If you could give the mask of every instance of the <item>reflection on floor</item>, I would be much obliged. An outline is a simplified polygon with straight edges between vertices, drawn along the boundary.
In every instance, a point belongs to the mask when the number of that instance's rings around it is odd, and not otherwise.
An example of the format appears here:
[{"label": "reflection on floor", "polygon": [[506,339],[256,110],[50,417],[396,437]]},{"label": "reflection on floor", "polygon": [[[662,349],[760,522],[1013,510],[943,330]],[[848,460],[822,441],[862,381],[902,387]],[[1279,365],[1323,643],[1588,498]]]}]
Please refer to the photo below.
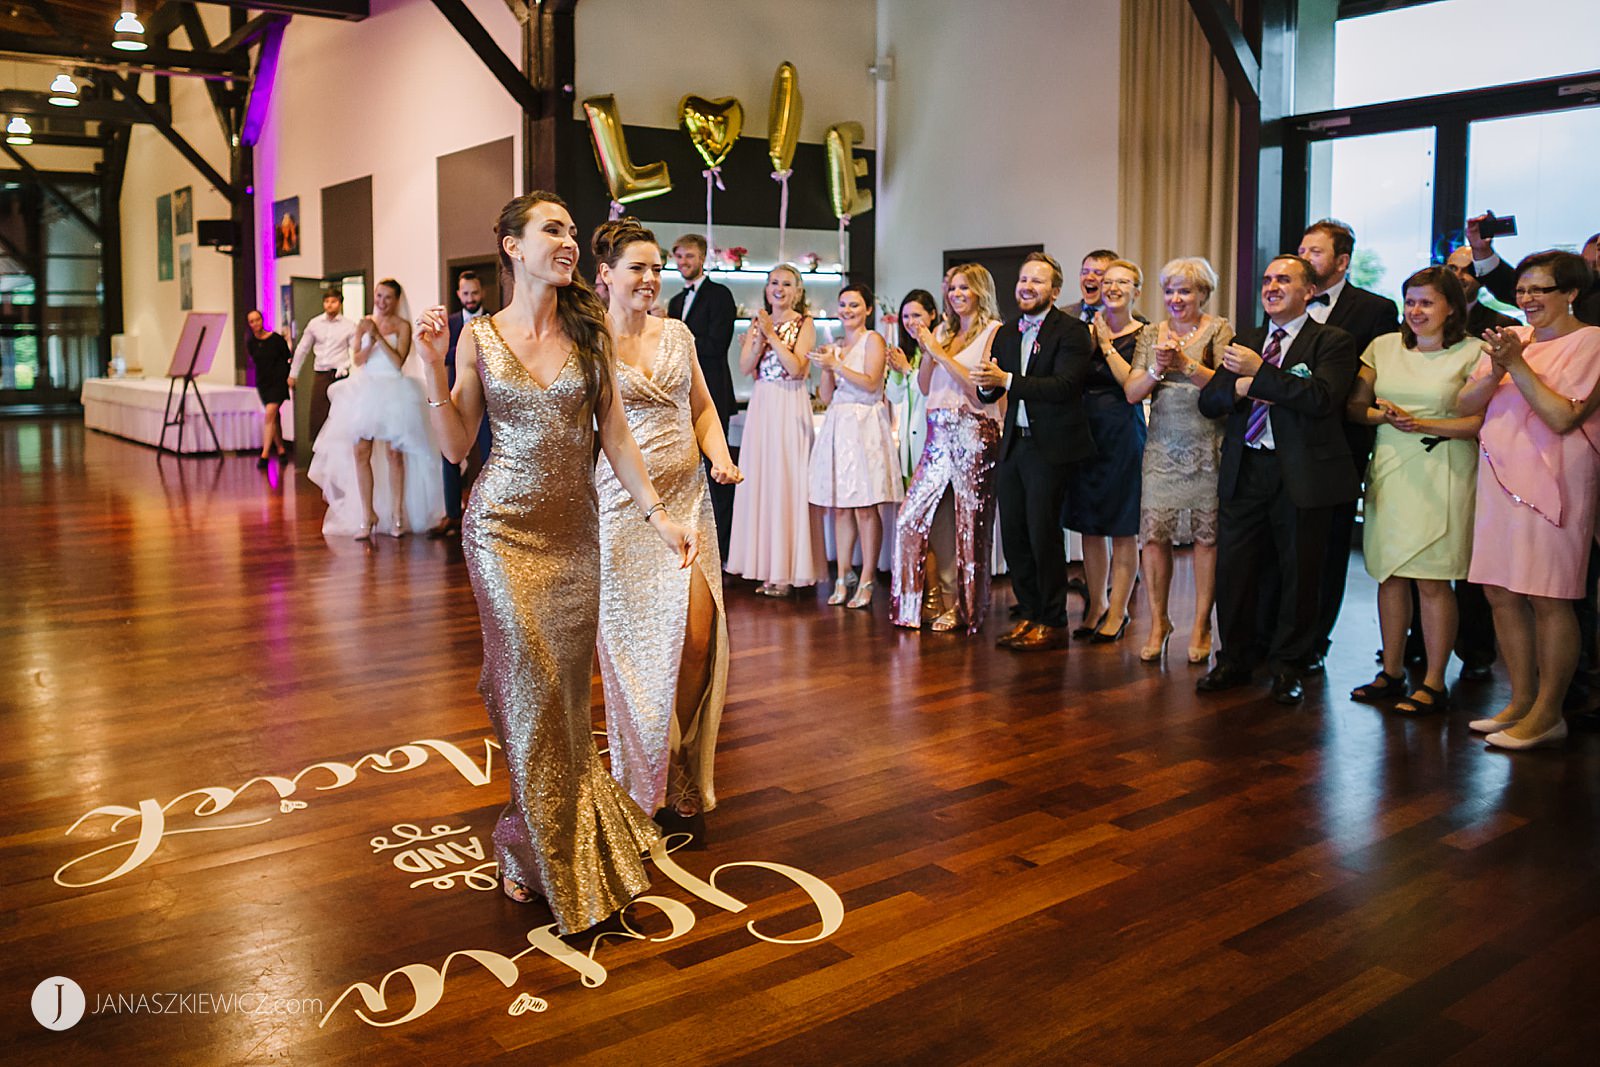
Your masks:
[{"label": "reflection on floor", "polygon": [[[30,995],[40,1024],[19,1015],[11,1042],[20,1062],[75,1061],[108,1051],[133,1063],[480,1061],[514,1048],[519,1062],[873,1063],[1474,1062],[1577,1062],[1599,1038],[1590,979],[1600,935],[1600,743],[1579,733],[1564,751],[1513,755],[1488,750],[1464,725],[1505,698],[1501,683],[1460,687],[1456,713],[1400,721],[1342,695],[1373,672],[1374,589],[1357,562],[1335,657],[1301,709],[1279,709],[1258,688],[1201,700],[1192,690],[1200,667],[1139,663],[1143,606],[1123,642],[1028,657],[994,651],[1009,597],[1002,584],[986,639],[893,631],[881,602],[869,613],[729,591],[733,659],[718,776],[720,803],[704,840],[654,857],[652,894],[601,935],[556,940],[542,907],[513,905],[494,891],[489,836],[505,783],[476,692],[478,623],[456,543],[413,538],[326,544],[317,492],[289,467],[258,471],[252,457],[176,459],[63,422],[0,422],[9,565],[1,589],[5,922],[1,965],[14,1009]],[[1185,554],[1174,599],[1182,637],[1191,595]]]}]

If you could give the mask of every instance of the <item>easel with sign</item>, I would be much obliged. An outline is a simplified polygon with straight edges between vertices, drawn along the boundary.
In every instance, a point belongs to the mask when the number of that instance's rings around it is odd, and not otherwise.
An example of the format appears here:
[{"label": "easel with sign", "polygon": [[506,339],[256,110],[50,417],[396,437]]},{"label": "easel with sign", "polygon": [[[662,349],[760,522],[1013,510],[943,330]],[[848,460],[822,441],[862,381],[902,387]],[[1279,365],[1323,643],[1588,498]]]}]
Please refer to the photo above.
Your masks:
[{"label": "easel with sign", "polygon": [[[213,441],[214,450],[221,454],[223,449],[205,404],[197,378],[210,370],[227,321],[227,313],[190,311],[187,317],[168,370],[170,384],[157,452],[172,451],[180,456],[183,452],[184,427],[188,411],[188,399],[191,391]],[[165,443],[167,432],[177,426],[177,445],[175,449],[167,449]]]}]

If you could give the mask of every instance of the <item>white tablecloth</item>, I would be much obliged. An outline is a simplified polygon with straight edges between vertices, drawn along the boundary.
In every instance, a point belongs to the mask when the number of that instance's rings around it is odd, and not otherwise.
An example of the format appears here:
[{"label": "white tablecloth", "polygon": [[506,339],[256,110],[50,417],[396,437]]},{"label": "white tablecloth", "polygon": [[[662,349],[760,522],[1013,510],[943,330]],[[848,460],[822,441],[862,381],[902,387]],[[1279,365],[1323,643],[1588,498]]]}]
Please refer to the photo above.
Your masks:
[{"label": "white tablecloth", "polygon": [[[98,378],[85,381],[82,393],[85,426],[154,446],[160,443],[170,379]],[[259,450],[262,443],[263,407],[254,388],[197,381],[218,440],[214,443],[192,389],[185,401],[182,452],[189,453],[216,451],[219,444],[222,450]],[[282,404],[279,415],[285,439],[292,439],[294,428],[292,401]],[[178,425],[167,430],[166,446],[176,449],[178,445]],[[175,391],[183,389],[180,381]]]}]

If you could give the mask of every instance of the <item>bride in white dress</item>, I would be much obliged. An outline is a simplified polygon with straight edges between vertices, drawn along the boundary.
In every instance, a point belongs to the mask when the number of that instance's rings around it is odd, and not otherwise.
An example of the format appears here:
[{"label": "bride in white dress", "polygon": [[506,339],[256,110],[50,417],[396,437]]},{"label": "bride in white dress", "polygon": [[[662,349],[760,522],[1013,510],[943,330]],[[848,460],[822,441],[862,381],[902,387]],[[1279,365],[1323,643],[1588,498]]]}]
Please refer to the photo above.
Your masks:
[{"label": "bride in white dress", "polygon": [[397,538],[409,531],[428,530],[444,518],[443,486],[438,474],[441,456],[431,436],[418,360],[410,360],[412,328],[401,307],[402,289],[394,279],[384,279],[374,287],[373,314],[362,319],[355,332],[352,375],[329,387],[330,414],[316,440],[308,477],[322,488],[328,507],[322,528],[324,535],[369,539],[376,528]]}]

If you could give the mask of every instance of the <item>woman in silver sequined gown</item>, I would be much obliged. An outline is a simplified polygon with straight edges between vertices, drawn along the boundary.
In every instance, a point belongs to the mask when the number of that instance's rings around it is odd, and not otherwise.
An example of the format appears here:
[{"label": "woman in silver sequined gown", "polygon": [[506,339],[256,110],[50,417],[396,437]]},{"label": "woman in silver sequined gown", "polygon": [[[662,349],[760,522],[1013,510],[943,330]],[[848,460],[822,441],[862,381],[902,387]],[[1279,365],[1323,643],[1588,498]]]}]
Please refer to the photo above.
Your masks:
[{"label": "woman in silver sequined gown", "polygon": [[725,697],[729,650],[714,518],[702,454],[711,461],[711,476],[725,485],[740,481],[697,358],[693,336],[682,322],[649,315],[660,289],[661,251],[652,233],[630,217],[602,223],[591,240],[598,276],[608,293],[618,389],[631,431],[642,452],[651,479],[673,515],[692,525],[705,549],[696,568],[684,569],[639,518],[632,500],[604,456],[595,470],[600,502],[601,594],[598,652],[604,689],[609,758],[613,774],[643,810],[691,818],[714,808],[713,755]]},{"label": "woman in silver sequined gown", "polygon": [[590,670],[596,638],[600,581],[599,522],[592,461],[596,422],[601,447],[647,519],[684,567],[696,557],[696,536],[667,516],[649,479],[616,394],[603,306],[576,273],[576,230],[564,204],[550,193],[532,193],[513,200],[502,211],[497,228],[502,266],[511,275],[513,298],[505,311],[475,321],[457,345],[457,387],[447,392],[445,366],[448,330],[445,308],[432,308],[418,323],[417,344],[426,363],[430,417],[446,458],[464,459],[486,410],[497,447],[475,486],[463,527],[463,548],[483,630],[484,662],[480,689],[504,755],[512,795],[494,830],[496,857],[507,896],[524,903],[543,896],[563,934],[581,931],[604,919],[649,887],[641,856],[659,839],[659,830],[607,772],[590,733]]}]

